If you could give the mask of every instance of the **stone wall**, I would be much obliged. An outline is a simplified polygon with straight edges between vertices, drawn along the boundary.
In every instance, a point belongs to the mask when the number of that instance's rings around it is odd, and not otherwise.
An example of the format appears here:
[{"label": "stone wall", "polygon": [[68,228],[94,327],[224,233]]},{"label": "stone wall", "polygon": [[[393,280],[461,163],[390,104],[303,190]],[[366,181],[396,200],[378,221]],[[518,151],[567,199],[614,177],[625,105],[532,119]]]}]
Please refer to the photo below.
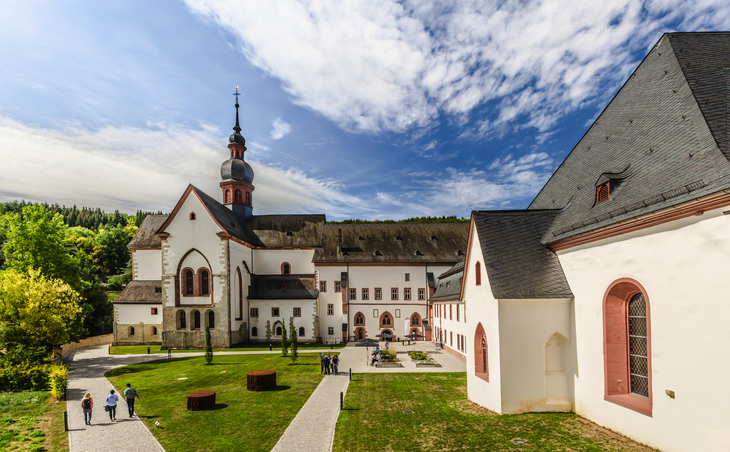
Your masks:
[{"label": "stone wall", "polygon": [[61,348],[61,354],[64,358],[70,351],[83,348],[105,344],[111,343],[113,340],[113,333],[104,335],[96,336],[83,339],[81,341],[64,345]]}]

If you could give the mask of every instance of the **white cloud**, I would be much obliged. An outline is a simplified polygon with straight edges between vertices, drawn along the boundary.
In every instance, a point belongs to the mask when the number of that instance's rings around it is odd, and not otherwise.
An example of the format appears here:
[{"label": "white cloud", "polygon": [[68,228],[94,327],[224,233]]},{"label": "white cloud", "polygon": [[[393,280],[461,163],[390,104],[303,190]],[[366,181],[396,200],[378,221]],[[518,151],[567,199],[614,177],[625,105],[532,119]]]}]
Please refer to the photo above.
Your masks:
[{"label": "white cloud", "polygon": [[587,103],[601,104],[637,63],[637,55],[646,51],[671,25],[680,30],[719,29],[730,27],[730,11],[724,0],[617,0],[610,3],[580,0],[558,0],[497,2],[486,0],[436,1],[357,0],[341,2],[283,0],[275,2],[239,2],[235,0],[185,0],[191,10],[223,26],[240,39],[241,50],[251,62],[277,78],[298,103],[319,112],[347,130],[371,132],[391,131],[400,132],[433,125],[440,112],[463,117],[488,101],[495,101],[497,113],[493,121],[484,121],[464,136],[481,137],[503,133],[504,127],[522,120],[542,133],[550,129],[560,117]]},{"label": "white cloud", "polygon": [[283,122],[280,118],[276,118],[272,123],[272,129],[270,133],[272,139],[277,140],[281,139],[291,131],[291,127],[290,124]]}]

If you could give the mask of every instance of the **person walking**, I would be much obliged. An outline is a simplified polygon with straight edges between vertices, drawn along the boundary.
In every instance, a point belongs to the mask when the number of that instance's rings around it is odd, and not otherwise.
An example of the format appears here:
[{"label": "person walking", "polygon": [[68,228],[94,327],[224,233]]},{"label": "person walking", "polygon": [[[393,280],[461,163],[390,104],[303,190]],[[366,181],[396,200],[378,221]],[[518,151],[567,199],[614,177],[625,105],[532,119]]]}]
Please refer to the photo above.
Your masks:
[{"label": "person walking", "polygon": [[124,393],[125,398],[128,406],[129,414],[130,418],[134,416],[134,410],[135,396],[140,402],[141,400],[136,390],[137,389],[132,388],[130,383],[127,383]]},{"label": "person walking", "polygon": [[91,425],[91,421],[93,404],[93,400],[91,397],[90,393],[86,393],[83,398],[81,402],[81,406],[83,410],[85,422],[86,425]]},{"label": "person walking", "polygon": [[119,398],[117,394],[115,394],[115,390],[111,389],[110,394],[106,398],[107,410],[109,413],[110,420],[112,421],[116,420],[116,411],[117,405]]},{"label": "person walking", "polygon": [[329,375],[330,371],[330,367],[329,366],[330,362],[330,358],[329,355],[325,355],[323,362],[325,371],[325,375]]},{"label": "person walking", "polygon": [[338,370],[339,359],[338,355],[336,355],[332,358],[333,370],[336,375],[340,374],[338,372]]}]

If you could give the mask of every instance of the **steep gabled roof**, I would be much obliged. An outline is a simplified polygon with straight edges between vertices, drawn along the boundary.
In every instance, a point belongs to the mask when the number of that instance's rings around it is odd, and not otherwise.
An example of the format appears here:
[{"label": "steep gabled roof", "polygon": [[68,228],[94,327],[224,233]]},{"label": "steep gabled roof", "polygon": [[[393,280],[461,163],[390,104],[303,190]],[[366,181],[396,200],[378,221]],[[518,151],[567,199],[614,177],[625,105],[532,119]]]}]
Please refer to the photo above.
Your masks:
[{"label": "steep gabled roof", "polygon": [[255,215],[246,224],[251,236],[258,238],[256,246],[275,247],[317,247],[321,245],[322,229],[326,220],[325,215],[318,215],[304,214],[302,215]]},{"label": "steep gabled roof", "polygon": [[[707,196],[730,188],[730,163],[727,157],[727,74],[730,33],[682,33],[665,35],[649,53],[535,198],[527,209],[561,209],[541,239],[543,243],[550,244]],[[596,187],[606,182],[610,185],[610,200],[596,203]]]},{"label": "steep gabled roof", "polygon": [[315,288],[316,283],[314,274],[306,274],[304,275],[252,275],[252,287],[249,296],[250,299],[316,299],[320,292]]},{"label": "steep gabled roof", "polygon": [[465,259],[462,258],[451,268],[439,276],[437,287],[435,293],[428,299],[431,301],[456,300],[460,299],[461,289],[461,285],[464,269]]},{"label": "steep gabled roof", "polygon": [[469,227],[469,223],[389,223],[385,224],[324,224],[321,248],[316,249],[313,261],[317,263],[332,262],[371,263],[452,263],[457,262],[466,250]]},{"label": "steep gabled roof", "polygon": [[133,239],[127,245],[128,248],[150,248],[157,249],[161,248],[161,239],[155,235],[160,227],[167,219],[169,215],[147,215],[143,221]]},{"label": "steep gabled roof", "polygon": [[569,298],[573,296],[556,254],[541,243],[541,238],[547,227],[560,211],[554,210],[529,210],[527,211],[476,211],[472,213],[484,260],[485,267],[493,295],[496,299]]},{"label": "steep gabled roof", "polygon": [[162,303],[162,282],[152,280],[134,280],[129,283],[113,301],[114,304],[157,304]]}]

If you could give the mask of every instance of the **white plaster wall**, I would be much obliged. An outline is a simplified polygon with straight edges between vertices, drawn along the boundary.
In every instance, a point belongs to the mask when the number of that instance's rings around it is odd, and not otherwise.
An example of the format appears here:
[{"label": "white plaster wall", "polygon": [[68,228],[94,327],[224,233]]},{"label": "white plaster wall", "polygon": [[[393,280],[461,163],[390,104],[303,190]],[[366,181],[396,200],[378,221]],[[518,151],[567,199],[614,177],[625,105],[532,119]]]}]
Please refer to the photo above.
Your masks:
[{"label": "white plaster wall", "polygon": [[[171,236],[162,245],[163,259],[162,275],[165,292],[166,306],[175,306],[174,277],[177,271],[180,260],[188,251],[194,248],[207,258],[210,265],[214,300],[217,305],[227,299],[227,286],[226,281],[227,275],[225,258],[226,248],[226,242],[216,235],[222,230],[214,221],[195,194],[191,192],[184,202],[175,218],[166,230]],[[182,297],[181,290],[180,304],[186,304],[193,302],[210,304],[210,299],[202,300],[196,298]],[[190,212],[196,212],[196,220],[189,220]]]},{"label": "white plaster wall", "polygon": [[[560,252],[560,261],[575,297],[575,333],[577,348],[577,368],[575,374],[576,412],[600,424],[665,451],[729,451],[730,447],[730,414],[726,408],[730,393],[727,377],[730,373],[730,362],[727,358],[730,348],[730,309],[726,271],[730,266],[730,218],[720,210]],[[613,281],[627,277],[637,280],[647,292],[650,309],[653,410],[651,418],[603,400],[604,386],[602,302],[606,290]],[[665,394],[666,389],[675,391],[676,398],[672,399]]]},{"label": "white plaster wall", "polygon": [[[500,348],[500,332],[498,302],[493,297],[485,269],[481,247],[478,236],[472,224],[472,238],[465,267],[463,300],[467,310],[466,323],[467,348],[466,361],[468,398],[474,402],[498,413],[502,412],[500,364],[501,355]],[[474,344],[475,332],[479,323],[483,326],[487,339],[489,376],[489,382],[475,375],[475,365]],[[477,261],[481,262],[482,282],[480,286],[475,285],[475,270],[474,266]]]},{"label": "white plaster wall", "polygon": [[[348,335],[354,335],[354,330],[353,326],[354,320],[354,313],[344,314],[342,308],[342,293],[335,292],[335,281],[340,281],[342,272],[346,271],[346,266],[316,266],[317,284],[317,289],[319,289],[319,283],[324,280],[327,284],[327,292],[320,292],[318,300],[318,311],[319,327],[318,336],[321,336],[324,340],[329,338],[328,331],[328,327],[334,327],[335,337],[342,338],[342,323],[348,323],[349,332]],[[327,304],[333,304],[334,311],[334,315],[327,315]]]},{"label": "white plaster wall", "polygon": [[[465,306],[463,303],[455,302],[434,302],[434,326],[439,328],[442,332],[443,342],[460,355],[464,356],[465,354],[458,350],[457,334],[467,337],[466,329]],[[473,337],[471,343],[468,338],[466,340],[466,351],[470,352],[473,346]],[[441,311],[441,317],[437,317],[438,306],[442,306]],[[450,305],[453,313],[451,321],[449,318],[449,307]],[[458,322],[456,312],[458,304],[460,312]],[[434,327],[434,338],[439,339]],[[453,332],[453,345],[450,340],[451,336],[451,332]],[[446,334],[443,334],[444,330]]]},{"label": "white plaster wall", "polygon": [[161,250],[138,250],[133,251],[134,261],[137,265],[137,271],[136,280],[160,280],[161,278],[162,265]]},{"label": "white plaster wall", "polygon": [[[314,324],[316,313],[316,300],[250,300],[250,308],[258,308],[259,316],[250,318],[251,327],[258,327],[258,336],[250,338],[253,341],[266,341],[266,326],[268,320],[272,329],[272,336],[271,341],[275,348],[280,342],[280,336],[275,339],[273,335],[275,332],[273,325],[278,321],[284,323],[287,329],[287,335],[291,334],[289,321],[292,317],[295,328],[304,327],[306,333],[304,337],[299,336],[297,340],[310,342],[316,340]],[[293,307],[301,307],[301,317],[293,317]],[[272,307],[279,307],[279,316],[274,318],[271,314]]]},{"label": "white plaster wall", "polygon": [[314,273],[314,265],[312,261],[314,251],[310,249],[296,249],[276,250],[258,249],[253,251],[253,267],[252,272],[255,274],[281,274],[281,267],[284,262],[288,262],[291,267],[291,274],[310,274]]},{"label": "white plaster wall", "polygon": [[[115,305],[116,313],[116,323],[121,324],[136,324],[143,323],[147,325],[162,325],[162,304],[124,304],[120,303]],[[157,308],[158,315],[151,315],[151,308]]]},{"label": "white plaster wall", "polygon": [[[570,316],[571,310],[571,300],[532,299],[534,300],[499,300],[499,309],[500,355],[505,358],[500,364],[501,380],[501,414],[508,414],[541,411],[572,411],[571,392],[567,376],[572,375],[571,330]],[[562,361],[556,370],[546,374],[546,345],[552,336],[558,336],[560,345],[553,345],[562,349]],[[551,400],[546,400],[548,393],[552,394]]]}]

